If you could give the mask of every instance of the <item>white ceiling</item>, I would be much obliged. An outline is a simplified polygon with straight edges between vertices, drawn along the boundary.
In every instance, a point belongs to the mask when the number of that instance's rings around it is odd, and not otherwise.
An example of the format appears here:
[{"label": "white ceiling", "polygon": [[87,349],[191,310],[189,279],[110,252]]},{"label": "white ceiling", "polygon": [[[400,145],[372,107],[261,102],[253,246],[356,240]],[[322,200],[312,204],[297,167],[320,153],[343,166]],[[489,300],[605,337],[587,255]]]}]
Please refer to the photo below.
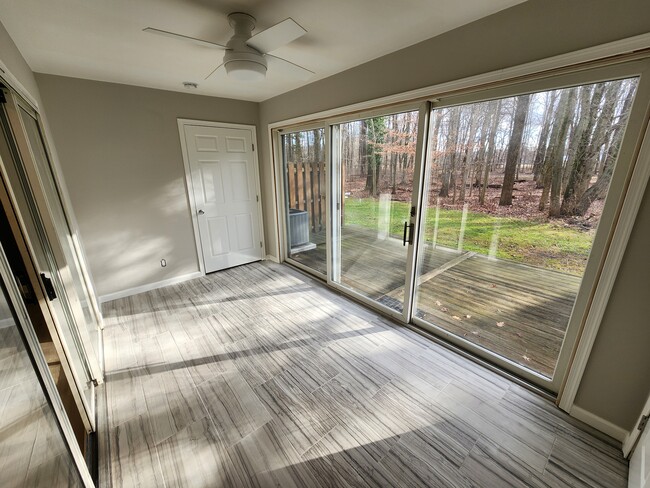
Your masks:
[{"label": "white ceiling", "polygon": [[[519,3],[524,0],[207,0],[0,0],[0,19],[32,69],[37,72],[186,92],[182,81],[196,81],[200,87],[192,93],[256,101],[261,101],[334,74],[468,23]],[[272,53],[308,68],[317,74],[306,82],[286,78],[270,69],[266,80],[254,83],[243,83],[229,80],[222,69],[207,80],[203,80],[221,61],[224,52],[142,32],[148,26],[224,44],[232,34],[226,15],[234,10],[249,13],[258,20],[254,34],[290,16],[309,32],[304,36]]]}]

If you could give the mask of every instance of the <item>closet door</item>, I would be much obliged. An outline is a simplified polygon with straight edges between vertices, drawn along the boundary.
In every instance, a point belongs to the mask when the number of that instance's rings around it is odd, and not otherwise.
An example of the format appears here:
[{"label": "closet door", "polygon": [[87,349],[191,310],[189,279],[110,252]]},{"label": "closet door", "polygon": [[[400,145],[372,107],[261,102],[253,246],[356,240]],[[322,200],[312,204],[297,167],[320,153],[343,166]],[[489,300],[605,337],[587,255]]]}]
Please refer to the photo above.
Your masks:
[{"label": "closet door", "polygon": [[88,487],[93,486],[89,473],[65,413],[63,405],[50,376],[46,361],[39,348],[37,338],[21,299],[21,292],[12,276],[3,250],[0,245],[0,433],[0,486],[7,488],[16,488],[28,486],[45,486]]},{"label": "closet door", "polygon": [[11,93],[7,92],[0,111],[0,124],[3,137],[0,143],[0,152],[2,177],[6,191],[3,204],[7,212],[12,214],[14,239],[25,244],[26,258],[33,264],[39,281],[30,284],[41,289],[47,298],[43,311],[52,329],[50,334],[56,337],[57,352],[63,363],[66,376],[73,389],[73,394],[87,431],[95,430],[95,383],[101,381],[101,371],[84,318],[83,313],[70,271],[71,265],[66,258],[62,243],[59,239],[49,203],[45,196],[31,147]]},{"label": "closet door", "polygon": [[68,291],[68,297],[75,319],[80,326],[80,336],[84,343],[93,363],[97,365],[93,374],[100,377],[101,362],[96,360],[101,357],[100,330],[100,314],[91,281],[82,264],[80,243],[78,237],[73,231],[69,218],[64,210],[62,194],[53,170],[52,163],[47,151],[43,134],[36,113],[19,100],[16,100],[17,112],[22,123],[33,162],[37,170],[38,182],[33,183],[39,185],[47,202],[48,208],[56,234],[56,238],[60,242],[66,265],[63,269],[59,267],[59,273]]}]

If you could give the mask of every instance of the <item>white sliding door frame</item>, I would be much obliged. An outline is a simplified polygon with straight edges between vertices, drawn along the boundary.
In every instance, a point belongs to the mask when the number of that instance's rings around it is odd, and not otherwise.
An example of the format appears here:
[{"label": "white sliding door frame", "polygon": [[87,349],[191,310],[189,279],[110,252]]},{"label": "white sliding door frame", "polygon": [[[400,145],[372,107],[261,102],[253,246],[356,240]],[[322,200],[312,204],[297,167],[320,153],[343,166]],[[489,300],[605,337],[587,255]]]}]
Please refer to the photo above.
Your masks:
[{"label": "white sliding door frame", "polygon": [[256,131],[256,127],[251,125],[188,119],[179,118],[177,121],[185,173],[185,180],[188,200],[192,222],[198,263],[198,268],[201,275],[205,275],[206,273],[199,230],[198,213],[195,199],[193,182],[189,156],[185,135],[185,126],[199,126],[219,128],[250,130],[252,132],[254,164],[256,191],[256,195],[259,219],[258,223],[259,227],[260,239],[262,243],[262,259],[265,259],[266,253],[266,244],[264,236],[263,220],[262,216],[260,174],[258,156],[258,145]]},{"label": "white sliding door frame", "polygon": [[279,247],[280,261],[288,261],[294,266],[306,272],[313,274],[321,279],[326,280],[330,273],[331,235],[330,218],[326,218],[327,260],[327,273],[323,274],[291,258],[288,251],[289,243],[287,238],[289,227],[287,220],[288,212],[287,199],[287,190],[285,176],[285,156],[283,140],[283,136],[291,134],[319,129],[324,129],[324,152],[326,179],[325,190],[326,194],[325,203],[327,217],[331,209],[331,159],[330,155],[331,139],[329,127],[323,123],[304,125],[287,129],[278,129],[272,132],[272,138],[274,150],[274,161],[278,161],[276,169],[277,194],[280,201],[278,207],[281,211],[278,215]]}]

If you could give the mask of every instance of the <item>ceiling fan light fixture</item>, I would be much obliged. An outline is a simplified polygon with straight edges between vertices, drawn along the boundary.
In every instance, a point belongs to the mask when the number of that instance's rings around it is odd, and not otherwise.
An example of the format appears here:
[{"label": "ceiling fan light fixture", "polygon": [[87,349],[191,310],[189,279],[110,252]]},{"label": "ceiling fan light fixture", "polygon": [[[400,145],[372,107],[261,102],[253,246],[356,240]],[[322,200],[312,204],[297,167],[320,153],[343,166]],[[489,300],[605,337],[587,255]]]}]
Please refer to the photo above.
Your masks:
[{"label": "ceiling fan light fixture", "polygon": [[262,64],[250,61],[242,60],[234,60],[225,64],[225,68],[228,76],[239,81],[259,81],[265,79],[267,70],[266,66]]},{"label": "ceiling fan light fixture", "polygon": [[224,66],[229,77],[241,81],[257,81],[262,80],[266,77],[267,67],[266,60],[262,54],[253,51],[250,47],[248,52],[227,51],[224,57]]}]

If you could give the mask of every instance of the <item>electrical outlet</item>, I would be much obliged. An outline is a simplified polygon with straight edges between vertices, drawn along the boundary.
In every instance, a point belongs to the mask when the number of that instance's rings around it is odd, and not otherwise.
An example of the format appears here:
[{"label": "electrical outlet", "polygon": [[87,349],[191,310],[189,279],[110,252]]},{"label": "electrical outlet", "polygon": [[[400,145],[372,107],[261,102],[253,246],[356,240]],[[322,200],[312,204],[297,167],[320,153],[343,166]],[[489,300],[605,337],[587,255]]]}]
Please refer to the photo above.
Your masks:
[{"label": "electrical outlet", "polygon": [[166,259],[161,259],[160,263],[163,268],[167,266],[167,264]]}]

